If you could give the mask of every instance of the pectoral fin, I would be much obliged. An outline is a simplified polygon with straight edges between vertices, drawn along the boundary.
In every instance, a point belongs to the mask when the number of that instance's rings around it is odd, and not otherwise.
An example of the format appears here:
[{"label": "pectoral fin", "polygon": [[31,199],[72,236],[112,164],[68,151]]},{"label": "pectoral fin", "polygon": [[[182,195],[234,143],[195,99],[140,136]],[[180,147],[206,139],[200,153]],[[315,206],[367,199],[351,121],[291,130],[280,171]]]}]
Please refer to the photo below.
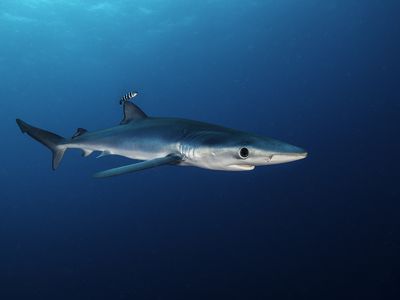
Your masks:
[{"label": "pectoral fin", "polygon": [[169,155],[164,157],[141,162],[120,167],[115,168],[104,171],[99,172],[94,174],[94,178],[103,178],[115,176],[129,173],[142,170],[156,167],[168,164],[172,164],[177,163],[181,160],[181,157],[177,155]]}]

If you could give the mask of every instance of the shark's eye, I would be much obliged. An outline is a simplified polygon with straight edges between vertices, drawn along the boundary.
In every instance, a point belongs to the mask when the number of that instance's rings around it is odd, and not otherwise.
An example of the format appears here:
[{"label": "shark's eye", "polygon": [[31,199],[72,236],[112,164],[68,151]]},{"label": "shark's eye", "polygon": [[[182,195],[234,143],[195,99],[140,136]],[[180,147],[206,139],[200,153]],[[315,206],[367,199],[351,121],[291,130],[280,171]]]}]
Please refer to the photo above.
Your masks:
[{"label": "shark's eye", "polygon": [[249,156],[249,152],[248,148],[244,147],[239,150],[239,154],[240,158],[244,159],[248,157]]}]

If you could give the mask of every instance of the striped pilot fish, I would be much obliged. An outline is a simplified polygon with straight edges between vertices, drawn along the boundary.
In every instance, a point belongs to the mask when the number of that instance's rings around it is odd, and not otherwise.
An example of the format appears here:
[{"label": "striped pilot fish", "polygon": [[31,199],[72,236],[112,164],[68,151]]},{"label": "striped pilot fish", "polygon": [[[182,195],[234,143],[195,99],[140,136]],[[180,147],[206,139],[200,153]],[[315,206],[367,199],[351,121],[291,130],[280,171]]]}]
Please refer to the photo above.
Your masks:
[{"label": "striped pilot fish", "polygon": [[119,104],[120,102],[120,106],[121,105],[126,102],[130,100],[131,99],[132,99],[138,95],[138,93],[136,92],[130,92],[126,94],[121,98]]}]

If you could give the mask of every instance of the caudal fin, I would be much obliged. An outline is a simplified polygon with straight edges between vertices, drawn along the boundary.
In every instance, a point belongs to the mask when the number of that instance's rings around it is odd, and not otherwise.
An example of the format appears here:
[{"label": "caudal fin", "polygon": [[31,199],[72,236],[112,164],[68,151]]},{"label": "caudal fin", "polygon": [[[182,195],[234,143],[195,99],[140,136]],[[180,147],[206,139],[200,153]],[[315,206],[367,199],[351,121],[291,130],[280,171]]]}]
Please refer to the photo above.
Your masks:
[{"label": "caudal fin", "polygon": [[52,165],[53,170],[57,169],[60,163],[67,148],[62,143],[66,141],[64,138],[48,131],[37,128],[30,125],[19,119],[15,119],[18,125],[22,132],[27,134],[51,150],[53,154]]}]

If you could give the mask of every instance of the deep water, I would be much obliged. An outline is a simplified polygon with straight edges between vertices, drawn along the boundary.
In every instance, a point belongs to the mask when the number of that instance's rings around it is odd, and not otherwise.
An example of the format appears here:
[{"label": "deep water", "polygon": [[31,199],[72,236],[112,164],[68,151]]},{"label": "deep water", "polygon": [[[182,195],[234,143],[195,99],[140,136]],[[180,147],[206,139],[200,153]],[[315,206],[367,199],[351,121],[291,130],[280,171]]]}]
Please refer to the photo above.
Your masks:
[{"label": "deep water", "polygon": [[[399,2],[374,0],[239,0],[103,0],[0,0],[0,132],[1,136],[0,195],[0,299],[378,299],[400,299],[400,195],[399,191],[400,115],[400,39]],[[182,117],[205,121],[273,137],[307,149],[310,155],[307,159],[287,164],[257,168],[251,172],[219,172],[186,167],[163,167],[104,180],[92,179],[92,173],[131,162],[121,157],[81,158],[79,151],[68,151],[58,171],[51,171],[51,153],[41,145],[21,133],[15,123],[16,117],[64,136],[72,136],[78,126],[93,130],[117,125],[122,116],[119,98],[131,89],[140,91],[136,102],[148,115]]]}]

